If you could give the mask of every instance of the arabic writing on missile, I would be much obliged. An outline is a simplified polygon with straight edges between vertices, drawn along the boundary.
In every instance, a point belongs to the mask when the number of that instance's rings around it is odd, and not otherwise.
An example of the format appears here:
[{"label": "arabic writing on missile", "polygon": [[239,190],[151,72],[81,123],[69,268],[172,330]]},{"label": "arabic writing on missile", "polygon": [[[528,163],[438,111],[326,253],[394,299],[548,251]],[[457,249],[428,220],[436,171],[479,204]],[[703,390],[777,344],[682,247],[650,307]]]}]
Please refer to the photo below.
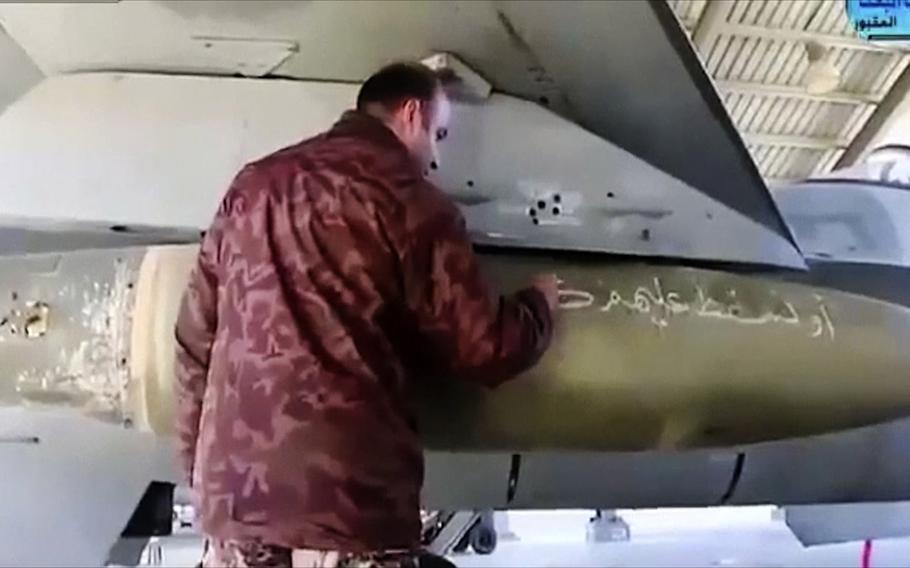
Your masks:
[{"label": "arabic writing on missile", "polygon": [[741,325],[760,325],[775,324],[799,327],[808,320],[811,338],[825,337],[833,341],[836,336],[835,326],[830,313],[821,296],[815,295],[816,311],[806,320],[790,301],[781,300],[778,307],[756,315],[749,315],[744,307],[736,300],[736,290],[731,289],[726,293],[730,301],[722,301],[710,296],[700,285],[694,285],[694,297],[690,300],[684,300],[678,291],[665,291],[660,278],[654,277],[651,284],[638,286],[630,298],[624,296],[617,289],[611,289],[605,301],[599,301],[595,295],[587,291],[567,288],[560,290],[560,306],[564,311],[596,307],[602,313],[608,313],[618,308],[623,308],[629,313],[636,313],[650,317],[651,322],[660,330],[668,327],[673,317],[684,315],[722,320]]}]

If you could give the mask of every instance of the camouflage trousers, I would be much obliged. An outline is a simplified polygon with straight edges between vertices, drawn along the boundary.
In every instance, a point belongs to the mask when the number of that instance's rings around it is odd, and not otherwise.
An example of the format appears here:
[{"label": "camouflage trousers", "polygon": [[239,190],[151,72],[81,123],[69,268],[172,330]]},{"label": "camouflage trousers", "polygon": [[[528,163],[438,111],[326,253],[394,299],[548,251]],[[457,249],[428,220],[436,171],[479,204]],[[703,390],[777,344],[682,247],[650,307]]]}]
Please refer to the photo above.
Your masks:
[{"label": "camouflage trousers", "polygon": [[255,541],[223,541],[208,538],[201,566],[205,568],[443,568],[455,566],[443,558],[406,551],[398,552],[381,552],[362,554],[346,554],[335,551],[297,550]]}]

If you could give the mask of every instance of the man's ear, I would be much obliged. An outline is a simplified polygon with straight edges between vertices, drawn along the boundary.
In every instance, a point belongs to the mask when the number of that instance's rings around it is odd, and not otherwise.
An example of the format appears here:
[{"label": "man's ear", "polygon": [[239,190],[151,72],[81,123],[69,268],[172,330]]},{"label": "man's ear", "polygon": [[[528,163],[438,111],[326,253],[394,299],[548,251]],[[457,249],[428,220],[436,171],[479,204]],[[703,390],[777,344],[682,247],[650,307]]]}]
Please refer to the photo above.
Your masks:
[{"label": "man's ear", "polygon": [[417,99],[412,98],[405,101],[405,102],[401,110],[403,117],[407,125],[419,125],[420,114],[422,109],[420,104]]}]

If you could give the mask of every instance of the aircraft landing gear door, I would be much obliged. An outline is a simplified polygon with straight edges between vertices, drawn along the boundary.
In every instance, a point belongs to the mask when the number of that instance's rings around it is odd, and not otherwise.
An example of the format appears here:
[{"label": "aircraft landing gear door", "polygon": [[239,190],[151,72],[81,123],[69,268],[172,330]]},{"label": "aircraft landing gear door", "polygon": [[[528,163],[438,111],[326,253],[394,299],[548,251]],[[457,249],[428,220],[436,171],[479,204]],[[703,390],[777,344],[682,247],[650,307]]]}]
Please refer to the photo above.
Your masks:
[{"label": "aircraft landing gear door", "polygon": [[731,485],[736,483],[738,457],[735,452],[709,451],[692,451],[683,453],[670,452],[622,453],[537,453],[523,454],[514,497],[509,508],[546,508],[550,507],[596,509],[720,505],[730,493]]}]

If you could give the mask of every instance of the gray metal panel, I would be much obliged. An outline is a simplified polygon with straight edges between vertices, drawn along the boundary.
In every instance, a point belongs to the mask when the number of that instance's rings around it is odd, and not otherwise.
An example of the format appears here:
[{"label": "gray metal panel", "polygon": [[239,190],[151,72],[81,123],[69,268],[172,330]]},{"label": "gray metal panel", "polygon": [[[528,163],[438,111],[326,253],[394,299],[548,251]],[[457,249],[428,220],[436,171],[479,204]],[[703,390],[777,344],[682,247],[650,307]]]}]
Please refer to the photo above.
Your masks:
[{"label": "gray metal panel", "polygon": [[0,216],[0,256],[74,251],[90,249],[124,248],[144,245],[190,243],[198,240],[200,232],[195,230],[151,228],[72,223],[64,224],[47,224],[27,225],[5,220]]},{"label": "gray metal panel", "polygon": [[[733,449],[710,451],[620,453],[534,452],[521,454],[514,501],[506,502],[511,456],[505,453],[427,453],[427,481],[424,496],[428,508],[466,509],[475,508],[631,508],[769,504],[787,505],[886,502],[910,499],[910,458],[904,449],[910,430],[910,419],[884,425],[824,436],[745,447],[745,465],[737,476],[737,451]],[[865,536],[888,535],[896,527],[890,522],[870,526]],[[850,529],[836,523],[816,529],[831,534]]]},{"label": "gray metal panel", "polygon": [[491,508],[505,508],[507,503],[509,476],[511,464],[511,454],[501,453],[439,452],[431,451],[425,453],[425,478],[422,496],[422,506],[429,510],[467,510]]},{"label": "gray metal panel", "polygon": [[730,504],[826,504],[906,500],[910,494],[910,456],[906,451],[906,441],[910,431],[910,420],[906,419],[885,424],[809,438],[758,445],[746,449],[745,465]]},{"label": "gray metal panel", "polygon": [[0,407],[0,550],[0,566],[102,566],[109,550],[126,524],[151,481],[175,482],[176,478],[175,450],[170,444],[150,434],[103,423],[64,409],[50,411]]},{"label": "gray metal panel", "polygon": [[3,71],[2,80],[0,80],[0,113],[9,104],[41,80],[43,76],[41,72],[16,43],[6,33],[0,24],[0,67]]},{"label": "gray metal panel", "polygon": [[835,505],[813,505],[786,507],[785,516],[787,524],[802,544],[806,546],[871,539],[893,538],[910,535],[910,502],[870,503]]},{"label": "gray metal panel", "polygon": [[679,506],[699,506],[720,504],[733,476],[737,454],[729,451],[694,451],[690,452],[654,452],[625,454],[597,453],[531,453],[523,455],[515,500],[510,504],[510,508],[636,508]]}]

